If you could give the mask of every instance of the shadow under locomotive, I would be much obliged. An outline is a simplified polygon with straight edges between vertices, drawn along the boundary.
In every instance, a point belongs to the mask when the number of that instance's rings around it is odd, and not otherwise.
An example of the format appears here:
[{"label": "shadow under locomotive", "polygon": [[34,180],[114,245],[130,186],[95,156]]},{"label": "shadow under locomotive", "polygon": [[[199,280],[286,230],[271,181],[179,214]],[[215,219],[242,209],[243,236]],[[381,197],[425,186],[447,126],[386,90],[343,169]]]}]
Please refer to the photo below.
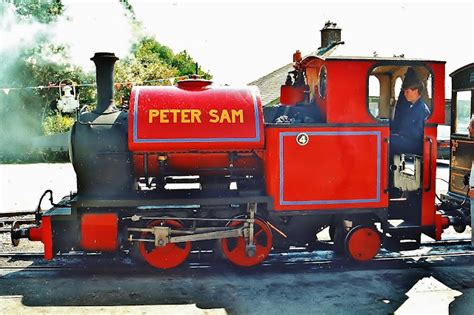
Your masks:
[{"label": "shadow under locomotive", "polygon": [[[247,269],[233,267],[226,261],[211,261],[210,256],[192,252],[187,262],[172,270],[160,272],[153,268],[137,264],[126,258],[125,260],[97,255],[61,257],[48,262],[36,259],[26,259],[31,265],[22,270],[0,276],[0,295],[23,295],[22,303],[27,306],[102,306],[195,304],[201,309],[224,308],[230,314],[243,314],[265,312],[277,309],[290,312],[297,310],[299,305],[315,305],[315,311],[320,311],[325,307],[369,311],[372,306],[373,311],[393,313],[407,298],[404,294],[421,278],[431,276],[440,277],[448,271],[442,271],[442,266],[457,274],[458,282],[448,284],[457,289],[473,288],[473,284],[465,281],[472,278],[472,271],[464,267],[472,265],[472,256],[468,259],[458,257],[434,262],[422,261],[373,261],[362,264],[344,259],[331,259],[329,252],[318,254],[301,251],[288,254],[282,259],[279,254],[271,255],[264,264]],[[321,259],[321,254],[327,261],[322,264],[311,264],[307,261]],[[292,261],[300,261],[293,264],[287,264]],[[449,275],[448,280],[455,279]],[[390,303],[382,302],[388,299]]]}]

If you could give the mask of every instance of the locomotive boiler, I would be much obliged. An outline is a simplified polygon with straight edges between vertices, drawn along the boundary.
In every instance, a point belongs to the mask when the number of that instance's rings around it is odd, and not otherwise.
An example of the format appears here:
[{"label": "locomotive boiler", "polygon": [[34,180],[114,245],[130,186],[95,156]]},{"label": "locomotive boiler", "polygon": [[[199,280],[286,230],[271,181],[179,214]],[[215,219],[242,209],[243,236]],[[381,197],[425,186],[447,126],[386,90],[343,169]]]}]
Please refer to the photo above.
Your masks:
[{"label": "locomotive boiler", "polygon": [[[70,157],[77,176],[77,192],[65,198],[45,212],[38,212],[36,225],[12,228],[12,238],[15,242],[22,237],[44,242],[45,259],[52,259],[54,255],[74,250],[89,252],[113,252],[137,255],[156,268],[164,269],[176,267],[185,261],[192,249],[210,249],[219,252],[233,264],[248,267],[262,263],[272,250],[287,250],[291,245],[316,249],[320,243],[316,234],[329,227],[329,244],[340,254],[363,262],[376,256],[381,246],[394,250],[419,247],[422,233],[439,240],[443,229],[449,226],[466,224],[466,216],[461,217],[453,211],[442,212],[435,206],[436,126],[444,120],[444,62],[398,58],[350,58],[310,56],[295,60],[294,69],[281,89],[280,105],[263,108],[258,88],[215,86],[210,81],[193,78],[178,82],[176,86],[156,87],[133,87],[128,110],[119,110],[113,104],[113,68],[117,58],[113,53],[96,53],[92,59],[97,67],[97,107],[90,112],[80,112],[71,132]],[[395,86],[398,79],[402,80],[408,67],[412,67],[431,88],[424,96],[432,111],[425,126],[422,155],[389,154],[390,119],[397,93]],[[378,81],[377,97],[373,98],[367,85],[371,77]]]}]

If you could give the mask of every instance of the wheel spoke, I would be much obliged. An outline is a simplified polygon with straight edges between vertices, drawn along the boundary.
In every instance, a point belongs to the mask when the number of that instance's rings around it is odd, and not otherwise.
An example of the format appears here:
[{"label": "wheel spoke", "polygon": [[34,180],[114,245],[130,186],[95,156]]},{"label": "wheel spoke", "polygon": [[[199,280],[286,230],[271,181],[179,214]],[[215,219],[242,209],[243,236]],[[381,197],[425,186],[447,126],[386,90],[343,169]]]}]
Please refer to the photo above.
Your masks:
[{"label": "wheel spoke", "polygon": [[230,256],[231,255],[235,255],[239,254],[239,251],[242,251],[242,247],[236,246],[236,247],[229,251]]},{"label": "wheel spoke", "polygon": [[254,234],[254,239],[256,239],[260,234],[264,232],[263,228],[262,230],[261,228],[259,231]]}]

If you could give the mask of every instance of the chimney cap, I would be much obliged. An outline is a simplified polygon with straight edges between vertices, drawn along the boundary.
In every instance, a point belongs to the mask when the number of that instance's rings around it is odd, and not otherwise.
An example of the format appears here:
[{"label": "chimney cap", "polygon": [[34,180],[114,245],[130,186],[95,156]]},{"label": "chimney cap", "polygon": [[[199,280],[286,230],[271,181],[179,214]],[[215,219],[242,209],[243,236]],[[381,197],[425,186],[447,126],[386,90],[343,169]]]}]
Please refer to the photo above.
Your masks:
[{"label": "chimney cap", "polygon": [[332,23],[329,19],[325,24],[322,30],[321,28],[321,31],[328,29],[332,29],[339,30],[341,29],[338,27],[337,28],[337,23],[333,22]]},{"label": "chimney cap", "polygon": [[120,59],[119,58],[115,56],[115,54],[111,52],[96,52],[92,58],[89,59],[93,61],[100,59],[106,58],[110,58],[116,61]]}]

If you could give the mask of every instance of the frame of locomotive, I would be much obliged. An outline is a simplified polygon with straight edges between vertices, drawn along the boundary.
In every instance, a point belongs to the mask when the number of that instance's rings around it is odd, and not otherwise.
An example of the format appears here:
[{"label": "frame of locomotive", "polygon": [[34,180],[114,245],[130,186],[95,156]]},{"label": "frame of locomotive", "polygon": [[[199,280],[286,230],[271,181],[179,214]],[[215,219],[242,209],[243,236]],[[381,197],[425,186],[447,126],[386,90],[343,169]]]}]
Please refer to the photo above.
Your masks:
[{"label": "frame of locomotive", "polygon": [[[393,250],[419,248],[422,233],[440,241],[443,229],[451,225],[461,227],[467,225],[469,213],[460,214],[457,205],[440,212],[435,203],[437,124],[444,123],[444,62],[398,58],[307,57],[295,62],[293,71],[282,88],[279,106],[262,108],[258,91],[252,87],[239,90],[214,88],[210,83],[196,78],[179,83],[177,87],[133,88],[129,112],[116,110],[110,102],[113,95],[112,81],[113,65],[117,57],[108,53],[99,53],[93,58],[97,66],[98,106],[93,112],[80,114],[71,132],[70,156],[78,177],[78,192],[66,197],[48,211],[40,213],[41,197],[35,226],[15,226],[11,232],[14,243],[23,237],[44,242],[45,259],[52,259],[55,254],[72,250],[133,253],[135,248],[150,265],[163,269],[176,267],[186,259],[192,247],[220,251],[233,263],[242,267],[260,264],[272,250],[286,250],[291,246],[305,246],[314,250],[320,243],[315,234],[328,227],[334,250],[360,261],[373,259],[382,245]],[[399,155],[389,158],[390,121],[398,93],[396,87],[398,78],[402,79],[409,66],[414,68],[429,89],[423,96],[432,111],[425,125],[423,156]],[[147,109],[149,122],[163,113],[176,113],[165,106],[181,100],[193,100],[200,112],[194,112],[195,122],[202,113],[212,111],[206,104],[234,97],[245,109],[241,121],[251,118],[251,128],[234,129],[221,115],[223,137],[218,130],[207,139],[193,138],[210,131],[197,128],[194,134],[180,134],[180,125],[163,127],[164,139],[158,130],[139,144],[138,136],[148,137],[148,131],[136,126]],[[378,79],[376,110],[369,98],[371,76]],[[168,116],[160,122],[173,120],[177,116]]]}]

